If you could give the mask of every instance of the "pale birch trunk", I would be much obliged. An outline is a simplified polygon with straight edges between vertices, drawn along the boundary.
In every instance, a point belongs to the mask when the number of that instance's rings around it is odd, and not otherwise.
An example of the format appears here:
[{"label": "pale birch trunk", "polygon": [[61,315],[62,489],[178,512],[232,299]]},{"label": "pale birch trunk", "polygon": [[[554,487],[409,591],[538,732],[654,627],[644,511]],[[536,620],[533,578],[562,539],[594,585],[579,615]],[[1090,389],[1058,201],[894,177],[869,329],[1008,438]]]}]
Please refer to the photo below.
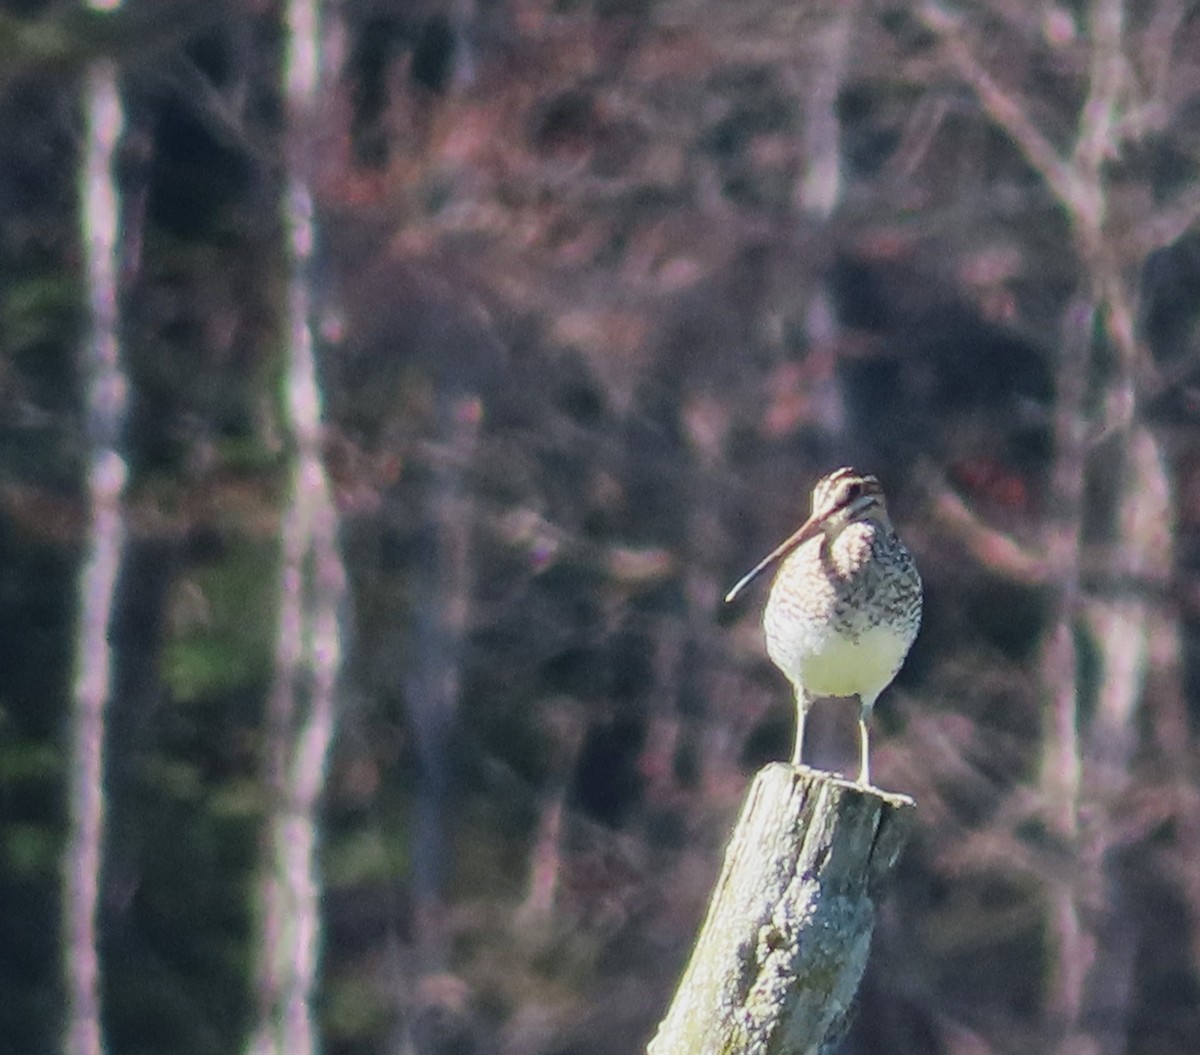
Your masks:
[{"label": "pale birch trunk", "polygon": [[841,202],[844,186],[843,176],[841,122],[836,108],[846,77],[850,45],[858,7],[856,0],[841,0],[821,14],[822,24],[815,34],[815,57],[805,80],[804,90],[800,95],[804,105],[803,156],[804,169],[795,191],[795,203],[799,210],[821,220],[827,219]]},{"label": "pale birch trunk", "polygon": [[81,574],[69,756],[68,832],[63,861],[64,960],[66,999],[64,1050],[68,1055],[100,1055],[104,1050],[102,1022],[98,921],[104,860],[105,771],[104,762],[106,711],[111,694],[113,660],[109,639],[126,529],[121,504],[127,467],[118,447],[125,416],[127,381],[120,362],[118,292],[120,199],[113,162],[124,124],[116,67],[102,58],[88,67],[85,85],[86,126],[81,183],[82,206],[81,227],[89,311],[83,370],[86,387],[88,450],[87,492],[90,517],[86,561]]},{"label": "pale birch trunk", "polygon": [[314,258],[316,235],[311,177],[315,162],[311,145],[321,78],[321,29],[317,0],[291,0],[287,7],[285,86],[288,121],[288,161],[283,202],[288,261],[287,318],[283,403],[284,425],[292,450],[291,480],[283,518],[279,615],[274,682],[268,702],[265,741],[268,800],[260,884],[260,928],[255,950],[258,1015],[247,1050],[255,1055],[310,1055],[319,1048],[313,1005],[319,965],[320,934],[317,808],[322,794],[336,721],[336,691],[342,653],[340,621],[346,578],[338,543],[338,519],[321,449],[323,408],[314,347]]}]

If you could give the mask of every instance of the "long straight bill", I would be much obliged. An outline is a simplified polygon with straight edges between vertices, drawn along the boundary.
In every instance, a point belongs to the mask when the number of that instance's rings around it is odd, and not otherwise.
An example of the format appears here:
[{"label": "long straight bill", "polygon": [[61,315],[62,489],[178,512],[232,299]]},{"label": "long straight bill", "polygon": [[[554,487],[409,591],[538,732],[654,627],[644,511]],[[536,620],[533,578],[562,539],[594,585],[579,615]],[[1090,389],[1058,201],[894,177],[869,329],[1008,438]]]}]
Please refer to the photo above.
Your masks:
[{"label": "long straight bill", "polygon": [[820,521],[810,518],[795,532],[758,563],[754,568],[741,578],[724,597],[725,603],[731,603],[745,587],[770,566],[816,535],[820,529]]}]

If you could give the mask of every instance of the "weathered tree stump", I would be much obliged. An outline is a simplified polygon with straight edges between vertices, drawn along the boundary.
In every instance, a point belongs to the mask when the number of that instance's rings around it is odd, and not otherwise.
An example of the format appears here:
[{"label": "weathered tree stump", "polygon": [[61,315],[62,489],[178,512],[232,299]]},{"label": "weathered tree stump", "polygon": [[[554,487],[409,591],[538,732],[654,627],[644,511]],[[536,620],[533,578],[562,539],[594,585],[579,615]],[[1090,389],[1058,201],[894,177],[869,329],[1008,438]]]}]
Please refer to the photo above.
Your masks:
[{"label": "weathered tree stump", "polygon": [[757,774],[730,843],[704,923],[674,999],[648,1049],[649,1055],[811,1055],[827,1051],[841,1038],[867,960],[879,889],[897,862],[915,816],[915,804],[908,798],[858,786],[825,772],[773,762]]}]

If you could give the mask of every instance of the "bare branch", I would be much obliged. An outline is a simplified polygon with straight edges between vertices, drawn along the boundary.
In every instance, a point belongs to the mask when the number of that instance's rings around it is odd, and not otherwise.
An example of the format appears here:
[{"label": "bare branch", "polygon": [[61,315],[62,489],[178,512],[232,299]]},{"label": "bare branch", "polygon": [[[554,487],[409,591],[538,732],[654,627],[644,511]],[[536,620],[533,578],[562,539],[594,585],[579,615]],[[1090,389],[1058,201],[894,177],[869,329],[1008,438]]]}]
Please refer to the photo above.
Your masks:
[{"label": "bare branch", "polygon": [[1025,548],[1009,535],[988,525],[974,513],[949,485],[941,482],[934,498],[933,514],[936,520],[954,532],[983,566],[1001,573],[1014,581],[1035,584],[1047,582],[1051,570],[1044,556]]},{"label": "bare branch", "polygon": [[1172,245],[1194,228],[1200,220],[1200,186],[1190,182],[1171,200],[1163,205],[1135,232],[1131,232],[1136,255],[1143,258],[1152,252]]},{"label": "bare branch", "polygon": [[984,67],[965,40],[960,20],[935,3],[929,2],[921,5],[917,13],[926,26],[940,38],[945,54],[955,71],[976,94],[990,118],[1009,135],[1030,164],[1043,178],[1051,190],[1073,217],[1080,208],[1080,194],[1075,174],[1056,148],[1036,126],[1018,100],[1001,86]]},{"label": "bare branch", "polygon": [[1176,0],[1159,0],[1149,23],[1141,35],[1141,64],[1146,85],[1144,108],[1161,115],[1167,114],[1167,92],[1172,60],[1175,53],[1174,45],[1178,31],[1187,14],[1186,6]]},{"label": "bare branch", "polygon": [[[1124,13],[1123,0],[1093,0],[1089,25],[1092,44],[1088,96],[1081,111],[1079,129],[1073,160],[1079,174],[1093,189],[1096,209],[1102,210],[1104,202],[1100,186],[1100,171],[1104,161],[1117,153],[1116,131],[1119,118],[1119,101],[1125,87],[1126,67],[1122,52]],[[1103,219],[1101,214],[1090,217],[1098,228]]]}]

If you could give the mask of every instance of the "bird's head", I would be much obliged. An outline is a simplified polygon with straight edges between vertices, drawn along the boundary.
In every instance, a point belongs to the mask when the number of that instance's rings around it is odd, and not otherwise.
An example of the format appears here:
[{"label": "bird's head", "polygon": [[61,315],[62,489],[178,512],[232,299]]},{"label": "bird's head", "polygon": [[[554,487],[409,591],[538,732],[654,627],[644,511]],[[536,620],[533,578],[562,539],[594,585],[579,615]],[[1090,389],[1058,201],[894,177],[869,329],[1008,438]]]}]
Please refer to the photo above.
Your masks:
[{"label": "bird's head", "polygon": [[734,586],[724,598],[729,603],[759,574],[803,544],[822,533],[831,541],[852,524],[869,520],[886,526],[888,518],[884,493],[876,477],[863,474],[851,468],[843,467],[823,477],[814,487],[810,516],[801,527],[767,556]]},{"label": "bird's head", "polygon": [[848,467],[839,469],[821,479],[813,489],[811,513],[808,520],[793,537],[800,536],[794,545],[799,545],[821,531],[832,540],[850,524],[867,520],[886,523],[887,513],[883,490],[875,476],[862,474]]}]

